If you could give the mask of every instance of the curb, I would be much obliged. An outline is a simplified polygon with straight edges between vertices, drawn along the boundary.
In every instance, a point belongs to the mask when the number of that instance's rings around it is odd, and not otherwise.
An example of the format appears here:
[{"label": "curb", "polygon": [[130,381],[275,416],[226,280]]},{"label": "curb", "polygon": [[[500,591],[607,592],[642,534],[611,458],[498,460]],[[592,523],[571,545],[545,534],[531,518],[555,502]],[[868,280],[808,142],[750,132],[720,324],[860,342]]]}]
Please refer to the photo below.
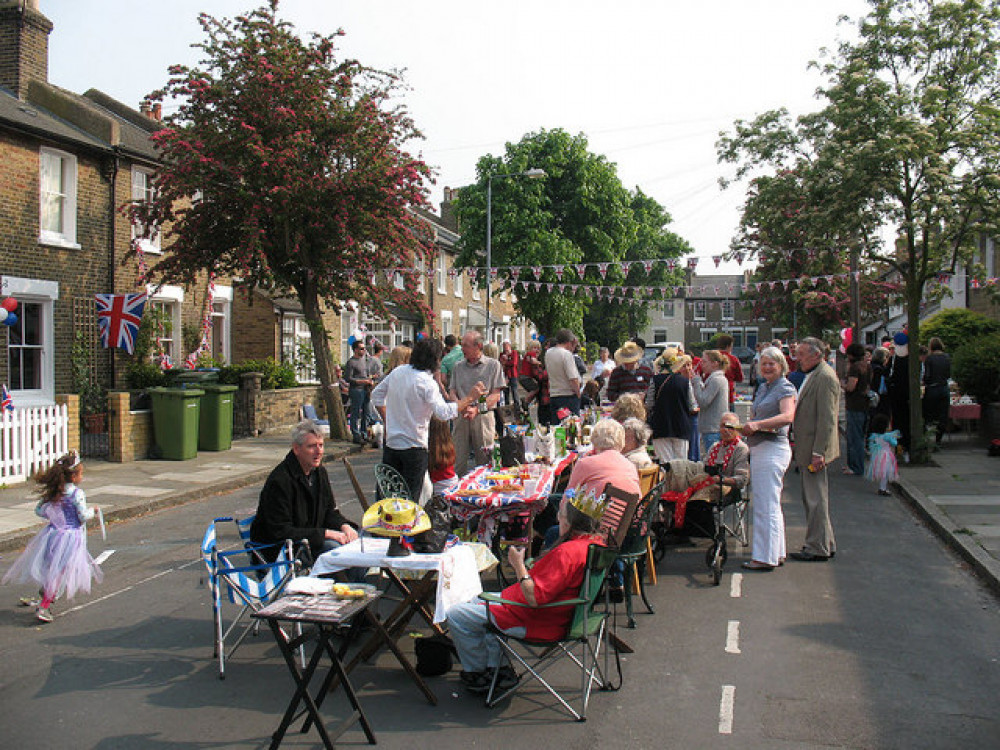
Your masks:
[{"label": "curb", "polygon": [[[136,518],[160,510],[185,504],[208,497],[236,490],[251,485],[264,482],[274,467],[250,472],[227,480],[179,491],[148,500],[140,499],[108,511],[104,517],[106,524]],[[40,519],[36,525],[0,536],[0,554],[25,546],[45,523]],[[325,453],[323,463],[325,464],[362,451],[362,446],[350,446]]]},{"label": "curb", "polygon": [[975,542],[971,534],[961,533],[952,519],[910,482],[901,478],[893,484],[899,490],[902,497],[918,515],[929,525],[933,532],[965,561],[991,590],[995,595],[1000,595],[1000,563]]}]

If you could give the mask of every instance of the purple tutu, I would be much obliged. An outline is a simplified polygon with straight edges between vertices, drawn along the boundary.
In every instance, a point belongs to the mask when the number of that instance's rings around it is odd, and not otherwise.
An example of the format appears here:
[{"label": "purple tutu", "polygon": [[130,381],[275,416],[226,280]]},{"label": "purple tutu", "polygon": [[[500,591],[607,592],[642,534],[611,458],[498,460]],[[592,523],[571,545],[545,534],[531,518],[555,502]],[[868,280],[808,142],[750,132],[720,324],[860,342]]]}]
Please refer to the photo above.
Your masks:
[{"label": "purple tutu", "polygon": [[86,542],[86,532],[72,499],[71,492],[60,498],[42,505],[42,511],[50,523],[31,540],[22,554],[4,576],[1,582],[23,584],[31,581],[40,586],[46,598],[66,597],[71,599],[79,592],[90,592],[92,579],[99,582],[103,579],[102,571],[89,554]]},{"label": "purple tutu", "polygon": [[[898,466],[895,447],[895,433],[889,433],[885,435],[874,434],[869,437],[870,460],[864,475],[870,480],[881,483],[898,479]],[[893,437],[892,441],[885,439],[887,437]]]}]

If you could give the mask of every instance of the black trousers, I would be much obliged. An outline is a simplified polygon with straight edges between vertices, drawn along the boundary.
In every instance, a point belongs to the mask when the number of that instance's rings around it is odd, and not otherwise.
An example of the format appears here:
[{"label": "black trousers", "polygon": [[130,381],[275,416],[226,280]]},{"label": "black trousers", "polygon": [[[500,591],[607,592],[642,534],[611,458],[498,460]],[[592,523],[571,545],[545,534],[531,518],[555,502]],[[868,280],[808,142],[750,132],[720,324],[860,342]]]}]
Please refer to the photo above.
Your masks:
[{"label": "black trousers", "polygon": [[415,502],[419,502],[428,468],[429,456],[427,449],[417,447],[400,450],[390,448],[386,446],[383,451],[383,462],[395,469],[401,474],[409,487],[411,499]]}]

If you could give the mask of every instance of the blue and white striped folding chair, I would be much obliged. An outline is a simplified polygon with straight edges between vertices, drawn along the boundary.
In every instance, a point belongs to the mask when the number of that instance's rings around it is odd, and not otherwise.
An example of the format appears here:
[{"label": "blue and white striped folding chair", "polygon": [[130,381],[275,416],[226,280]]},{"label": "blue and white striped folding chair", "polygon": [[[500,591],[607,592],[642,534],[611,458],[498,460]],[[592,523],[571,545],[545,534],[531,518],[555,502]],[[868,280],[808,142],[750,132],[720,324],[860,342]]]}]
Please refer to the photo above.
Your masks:
[{"label": "blue and white striped folding chair", "polygon": [[[277,545],[257,545],[249,540],[249,530],[253,520],[252,516],[245,518],[219,517],[207,527],[201,547],[202,558],[209,572],[209,585],[212,597],[215,638],[214,656],[218,658],[220,679],[225,679],[226,642],[238,627],[243,627],[229,648],[230,657],[251,631],[256,631],[259,623],[245,616],[252,611],[257,611],[278,597],[298,571],[299,561],[294,557],[291,539]],[[242,546],[231,550],[219,550],[217,524],[234,522],[239,530]],[[241,608],[228,626],[224,628],[222,606],[222,591],[224,587],[228,601]],[[266,562],[259,552],[266,547],[282,547],[275,562]]]}]

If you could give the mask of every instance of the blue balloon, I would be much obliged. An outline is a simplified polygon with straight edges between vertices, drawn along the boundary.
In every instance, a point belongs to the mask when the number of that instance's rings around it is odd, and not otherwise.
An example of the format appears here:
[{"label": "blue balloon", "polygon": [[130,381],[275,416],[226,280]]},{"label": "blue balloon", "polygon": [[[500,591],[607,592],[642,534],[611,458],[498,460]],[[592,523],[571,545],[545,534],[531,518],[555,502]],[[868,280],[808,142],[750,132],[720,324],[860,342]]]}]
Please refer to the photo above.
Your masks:
[{"label": "blue balloon", "polygon": [[6,318],[3,322],[3,324],[10,327],[14,326],[17,323],[18,319],[17,313],[9,312]]},{"label": "blue balloon", "polygon": [[538,338],[538,334],[536,333],[532,333],[531,336],[532,340],[537,340]]},{"label": "blue balloon", "polygon": [[353,335],[348,338],[348,343],[352,348],[356,340],[355,335],[354,337]]}]

